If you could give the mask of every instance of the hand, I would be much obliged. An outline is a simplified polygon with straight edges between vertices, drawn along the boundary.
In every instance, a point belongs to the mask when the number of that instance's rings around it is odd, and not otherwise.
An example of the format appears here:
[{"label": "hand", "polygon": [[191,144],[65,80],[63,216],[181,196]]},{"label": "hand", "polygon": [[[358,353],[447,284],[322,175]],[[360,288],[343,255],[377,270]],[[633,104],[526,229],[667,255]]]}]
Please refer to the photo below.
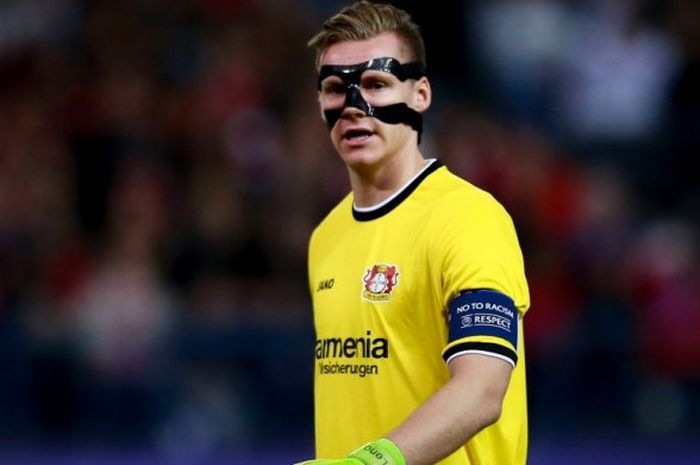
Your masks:
[{"label": "hand", "polygon": [[293,465],[364,465],[364,463],[352,457],[340,459],[317,459],[300,462]]},{"label": "hand", "polygon": [[406,465],[403,455],[396,445],[388,439],[380,439],[380,440],[367,443],[351,453],[349,457],[342,459],[318,459],[301,462],[294,465]]}]

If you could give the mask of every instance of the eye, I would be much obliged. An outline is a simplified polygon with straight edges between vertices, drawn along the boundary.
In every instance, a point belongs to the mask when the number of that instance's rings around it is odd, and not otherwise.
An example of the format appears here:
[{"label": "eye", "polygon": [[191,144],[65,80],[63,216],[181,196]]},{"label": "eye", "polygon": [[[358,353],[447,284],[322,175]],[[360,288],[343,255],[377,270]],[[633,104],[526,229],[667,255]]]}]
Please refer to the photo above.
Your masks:
[{"label": "eye", "polygon": [[342,82],[336,81],[328,81],[322,83],[321,89],[324,94],[343,94],[346,92],[345,87]]},{"label": "eye", "polygon": [[374,78],[370,78],[363,81],[363,86],[365,89],[378,90],[382,89],[386,87],[387,87],[387,83],[384,81],[380,79]]}]

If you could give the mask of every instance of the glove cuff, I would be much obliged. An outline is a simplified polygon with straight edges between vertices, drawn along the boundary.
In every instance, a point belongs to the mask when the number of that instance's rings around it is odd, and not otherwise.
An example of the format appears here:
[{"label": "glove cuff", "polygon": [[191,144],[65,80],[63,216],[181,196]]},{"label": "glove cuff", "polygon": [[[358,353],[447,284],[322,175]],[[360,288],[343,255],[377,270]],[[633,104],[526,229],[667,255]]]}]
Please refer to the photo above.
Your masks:
[{"label": "glove cuff", "polygon": [[399,448],[389,439],[384,438],[376,441],[370,442],[362,446],[349,455],[350,458],[354,458],[359,460],[366,465],[406,465],[405,459]]}]

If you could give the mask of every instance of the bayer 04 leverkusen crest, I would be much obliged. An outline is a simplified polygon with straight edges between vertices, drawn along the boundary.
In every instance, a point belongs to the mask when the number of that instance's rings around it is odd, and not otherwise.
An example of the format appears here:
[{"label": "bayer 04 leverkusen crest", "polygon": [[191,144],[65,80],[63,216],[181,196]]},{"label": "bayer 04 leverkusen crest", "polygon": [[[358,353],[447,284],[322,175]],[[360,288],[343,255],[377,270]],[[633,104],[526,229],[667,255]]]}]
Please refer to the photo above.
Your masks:
[{"label": "bayer 04 leverkusen crest", "polygon": [[399,274],[397,266],[384,264],[376,264],[371,267],[366,269],[363,279],[364,285],[362,293],[362,297],[368,300],[376,302],[382,302],[389,301],[392,293],[397,286]]}]

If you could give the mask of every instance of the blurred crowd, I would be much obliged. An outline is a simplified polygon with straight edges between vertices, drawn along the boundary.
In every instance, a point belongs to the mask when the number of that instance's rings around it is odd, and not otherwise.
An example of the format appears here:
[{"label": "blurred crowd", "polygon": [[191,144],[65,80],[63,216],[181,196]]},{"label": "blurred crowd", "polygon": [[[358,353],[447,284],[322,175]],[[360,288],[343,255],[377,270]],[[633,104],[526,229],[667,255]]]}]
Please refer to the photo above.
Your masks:
[{"label": "blurred crowd", "polygon": [[[310,438],[312,415],[312,329],[306,277],[306,242],[315,224],[349,190],[344,167],[334,154],[316,104],[313,55],[304,45],[323,19],[344,2],[310,0],[7,0],[0,2],[0,417],[0,442],[91,441],[150,443],[176,451],[233,447],[272,435]],[[674,435],[700,433],[700,175],[692,157],[700,152],[700,4],[693,0],[507,0],[450,2],[431,7],[422,2],[392,2],[411,11],[425,33],[435,101],[427,115],[423,154],[440,159],[453,171],[493,193],[512,213],[522,242],[533,304],[525,322],[532,428],[536,432]]]}]

